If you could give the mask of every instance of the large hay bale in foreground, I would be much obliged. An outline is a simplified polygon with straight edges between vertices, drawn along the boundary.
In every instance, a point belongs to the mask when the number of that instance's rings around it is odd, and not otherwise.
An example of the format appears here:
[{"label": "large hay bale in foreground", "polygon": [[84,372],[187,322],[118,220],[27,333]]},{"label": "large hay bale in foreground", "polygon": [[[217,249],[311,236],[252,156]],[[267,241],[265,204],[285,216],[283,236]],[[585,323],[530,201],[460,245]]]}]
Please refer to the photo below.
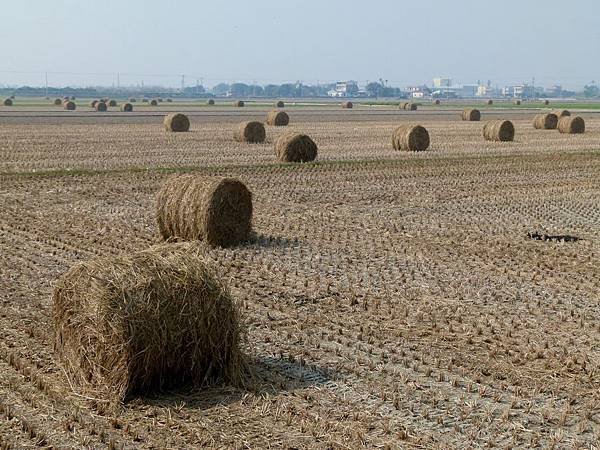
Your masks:
[{"label": "large hay bale in foreground", "polygon": [[278,100],[280,101],[277,101],[275,106],[278,108],[284,108],[285,105],[283,101],[282,100]]},{"label": "large hay bale in foreground", "polygon": [[238,306],[207,259],[201,255],[201,246],[185,243],[157,246],[131,255],[101,258],[77,264],[58,281],[53,294],[53,318],[55,330],[55,352],[72,385],[96,398],[116,402],[157,389],[177,387],[184,384],[199,387],[209,379],[235,384],[241,383],[245,362],[239,346],[243,337]]},{"label": "large hay bale in foreground", "polygon": [[109,99],[108,106],[111,107],[116,107],[118,105],[116,100],[112,99],[110,101]]},{"label": "large hay bale in foreground", "polygon": [[342,108],[347,109],[352,109],[353,107],[353,103],[350,101],[346,101],[342,103]]},{"label": "large hay bale in foreground", "polygon": [[13,106],[13,100],[10,98],[6,98],[4,101],[4,106]]},{"label": "large hay bale in foreground", "polygon": [[95,106],[95,110],[98,112],[106,112],[107,110],[107,104],[103,101],[98,101]]},{"label": "large hay bale in foreground", "polygon": [[209,104],[210,106],[215,105],[215,103],[214,99],[209,99],[207,102],[208,106]]},{"label": "large hay bale in foreground", "polygon": [[481,117],[481,112],[477,109],[466,109],[462,111],[462,115],[461,116],[463,121],[480,121]]},{"label": "large hay bale in foreground", "polygon": [[424,151],[430,146],[430,139],[428,131],[424,127],[420,125],[405,124],[398,127],[394,132],[392,136],[392,145],[395,150],[416,151]]},{"label": "large hay bale in foreground", "polygon": [[289,117],[287,113],[283,111],[273,110],[268,113],[266,121],[267,124],[273,126],[287,126],[289,123]]},{"label": "large hay bale in foreground", "polygon": [[[54,103],[55,106],[61,106],[63,104],[63,100],[59,99],[61,98],[56,98],[53,103]],[[67,101],[66,99],[65,102]]]},{"label": "large hay bale in foreground", "polygon": [[163,122],[166,130],[173,132],[185,132],[189,131],[190,126],[190,122],[188,117],[184,114],[180,113],[173,113],[166,115]]},{"label": "large hay bale in foreground", "polygon": [[255,121],[250,121],[241,123],[237,128],[234,133],[234,139],[240,142],[257,143],[263,143],[266,137],[266,132],[263,123]]},{"label": "large hay bale in foreground", "polygon": [[556,110],[558,111],[554,111],[554,113],[558,118],[559,119],[563,117],[567,117],[572,115],[571,114],[570,111],[566,110]]},{"label": "large hay bale in foreground", "polygon": [[76,109],[76,105],[75,102],[71,101],[67,101],[65,102],[64,102],[63,106],[65,110],[72,111]]},{"label": "large hay bale in foreground", "polygon": [[560,118],[558,122],[558,129],[560,133],[569,134],[580,134],[585,132],[585,122],[583,118],[579,116],[565,116]]},{"label": "large hay bale in foreground", "polygon": [[235,102],[234,101],[234,106],[237,107],[244,107],[245,105],[244,101],[240,100],[239,100]]},{"label": "large hay bale in foreground", "polygon": [[558,117],[552,113],[547,114],[537,114],[534,118],[533,125],[535,129],[552,130],[557,128],[558,121]]},{"label": "large hay bale in foreground", "polygon": [[235,245],[248,239],[252,228],[252,194],[242,182],[232,178],[210,177],[187,174],[173,177],[167,180],[163,185],[157,196],[156,219],[161,236],[165,239],[196,240],[202,240],[213,246],[228,246]]},{"label": "large hay bale in foreground", "polygon": [[150,101],[150,105],[152,106],[156,106],[158,105],[158,101],[155,99],[154,99]]},{"label": "large hay bale in foreground", "polygon": [[316,160],[318,148],[314,141],[307,135],[291,132],[279,136],[275,142],[274,147],[276,156],[282,161],[287,162],[307,162]]},{"label": "large hay bale in foreground", "polygon": [[121,111],[124,112],[132,112],[133,110],[133,106],[131,103],[127,102],[128,103],[123,103],[121,106]]},{"label": "large hay bale in foreground", "polygon": [[498,141],[505,142],[514,140],[515,130],[514,126],[512,122],[508,120],[503,120],[495,120],[485,123],[483,130],[483,135],[486,140],[493,141]]}]

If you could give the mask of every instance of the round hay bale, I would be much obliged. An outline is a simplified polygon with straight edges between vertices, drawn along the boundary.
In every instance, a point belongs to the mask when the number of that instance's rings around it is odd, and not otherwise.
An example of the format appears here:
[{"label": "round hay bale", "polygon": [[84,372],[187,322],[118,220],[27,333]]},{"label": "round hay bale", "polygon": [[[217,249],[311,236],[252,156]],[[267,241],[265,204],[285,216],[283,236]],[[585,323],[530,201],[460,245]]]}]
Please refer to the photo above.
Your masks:
[{"label": "round hay bale", "polygon": [[214,99],[209,99],[207,102],[208,105],[210,106],[215,105],[215,103]]},{"label": "round hay bale", "polygon": [[242,122],[237,128],[234,133],[234,139],[240,142],[257,143],[261,143],[265,141],[266,135],[264,124],[256,121]]},{"label": "round hay bale", "polygon": [[487,105],[493,105],[493,101],[494,100],[491,99],[487,100]]},{"label": "round hay bale", "polygon": [[549,105],[550,103],[550,101],[546,99],[545,101],[544,99],[544,105]]},{"label": "round hay bale", "polygon": [[70,99],[72,101],[74,101],[76,99],[75,96],[71,96]]},{"label": "round hay bale", "polygon": [[416,151],[426,151],[430,144],[430,139],[428,131],[423,126],[419,125],[404,124],[398,127],[394,132],[392,136],[392,145],[395,150]]},{"label": "round hay bale", "polygon": [[116,100],[112,99],[110,101],[109,99],[108,106],[111,107],[116,107],[118,105]]},{"label": "round hay bale", "polygon": [[558,121],[558,117],[552,113],[547,114],[537,114],[534,118],[533,125],[535,129],[552,130],[557,128]]},{"label": "round hay bale", "polygon": [[76,105],[75,102],[71,101],[65,101],[63,105],[64,109],[69,111],[73,111],[76,109]]},{"label": "round hay bale", "polygon": [[566,110],[556,110],[558,111],[554,111],[554,113],[558,118],[559,119],[563,117],[567,117],[572,115],[571,114],[570,111]]},{"label": "round hay bale", "polygon": [[160,104],[161,103],[163,102],[163,98],[159,98],[161,97],[157,98],[157,100]]},{"label": "round hay bale", "polygon": [[307,162],[316,160],[318,148],[314,141],[307,135],[291,132],[282,135],[277,138],[274,145],[276,155],[281,161],[288,162]]},{"label": "round hay bale", "polygon": [[157,106],[158,104],[157,100],[155,99],[153,99],[150,101],[150,105],[153,106]]},{"label": "round hay bale", "polygon": [[13,106],[13,100],[10,98],[6,98],[4,101],[4,106]]},{"label": "round hay bale", "polygon": [[481,112],[477,109],[466,109],[462,111],[462,116],[461,116],[463,121],[480,121],[481,117]]},{"label": "round hay bale", "polygon": [[287,126],[289,123],[289,117],[287,113],[283,111],[273,110],[268,113],[266,121],[267,124],[273,126]]},{"label": "round hay bale", "polygon": [[278,108],[284,108],[285,106],[284,102],[282,100],[278,100],[280,101],[277,101],[275,106]]},{"label": "round hay bale", "polygon": [[252,194],[242,182],[233,178],[211,177],[190,174],[172,177],[165,182],[157,196],[156,218],[160,234],[166,240],[172,239],[187,240],[202,240],[213,246],[221,246],[225,247],[235,245],[248,239],[252,228]]},{"label": "round hay bale", "polygon": [[521,100],[518,99],[514,101],[514,103],[516,106],[520,106],[521,104]]},{"label": "round hay bale", "polygon": [[137,395],[187,385],[202,387],[206,381],[241,385],[247,369],[247,363],[240,348],[245,338],[240,319],[239,305],[234,301],[222,278],[208,258],[202,255],[202,247],[196,244],[181,243],[160,245],[128,255],[99,258],[77,264],[59,279],[54,290],[52,315],[55,333],[54,347],[55,353],[71,384],[83,392],[107,401],[114,406]]},{"label": "round hay bale", "polygon": [[346,101],[342,103],[342,108],[347,109],[352,109],[353,107],[353,103],[350,101]]},{"label": "round hay bale", "polygon": [[416,111],[417,109],[417,104],[415,103],[409,102],[404,105],[404,109],[410,111]]},{"label": "round hay bale", "polygon": [[107,110],[107,105],[104,101],[100,101],[95,104],[95,110],[98,112],[106,112]]},{"label": "round hay bale", "polygon": [[133,105],[130,103],[128,102],[121,105],[121,111],[124,112],[132,112],[133,110]]},{"label": "round hay bale", "polygon": [[167,97],[166,102],[171,103],[174,101],[170,98],[168,98]]},{"label": "round hay bale", "polygon": [[239,100],[235,102],[234,101],[234,106],[237,107],[244,107],[245,105],[244,101],[240,100]]},{"label": "round hay bale", "polygon": [[190,126],[190,122],[188,117],[184,114],[180,113],[173,113],[166,115],[163,122],[166,130],[173,132],[185,132],[189,131]]},{"label": "round hay bale", "polygon": [[440,99],[436,99],[434,102],[435,105],[440,105],[441,102]]},{"label": "round hay bale", "polygon": [[503,120],[495,120],[485,123],[483,130],[483,135],[486,140],[493,141],[498,141],[505,142],[514,140],[515,130],[514,126],[512,122],[508,120]]},{"label": "round hay bale", "polygon": [[10,98],[11,100],[15,100],[16,96],[15,98],[15,95],[11,95]]},{"label": "round hay bale", "polygon": [[559,119],[558,124],[558,129],[560,133],[569,134],[581,134],[585,132],[585,122],[583,118],[579,116],[564,116]]},{"label": "round hay bale", "polygon": [[57,106],[61,106],[63,102],[60,98],[56,98],[54,101],[54,105]]},{"label": "round hay bale", "polygon": [[96,104],[100,101],[98,100],[92,100],[90,103],[90,107],[94,109],[96,108]]},{"label": "round hay bale", "polygon": [[135,103],[136,101],[136,99],[134,98],[130,98],[129,101],[131,103]]}]

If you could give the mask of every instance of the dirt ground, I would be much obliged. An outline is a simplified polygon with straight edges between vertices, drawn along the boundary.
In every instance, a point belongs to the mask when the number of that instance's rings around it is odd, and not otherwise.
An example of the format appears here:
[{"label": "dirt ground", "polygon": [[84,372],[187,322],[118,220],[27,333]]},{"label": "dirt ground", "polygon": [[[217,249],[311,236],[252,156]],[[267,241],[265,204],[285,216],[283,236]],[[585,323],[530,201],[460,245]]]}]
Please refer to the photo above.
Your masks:
[{"label": "dirt ground", "polygon": [[[0,124],[0,448],[399,448],[596,448],[600,434],[600,116],[585,113],[587,133],[574,136],[532,129],[532,116],[520,110],[489,113],[514,119],[517,140],[511,143],[486,143],[481,136],[482,123],[461,122],[455,113],[348,111],[290,111],[291,129],[308,133],[320,147],[317,163],[297,165],[281,164],[274,160],[273,139],[286,130],[268,128],[266,144],[240,144],[231,139],[236,123],[251,113],[225,110],[222,119],[191,112],[192,132],[168,135],[162,128],[160,115],[130,116],[121,123],[118,115],[80,118],[59,113],[3,113]],[[57,278],[80,260],[140,250],[160,241],[154,219],[154,197],[162,182],[173,173],[189,171],[238,177],[254,192],[254,235],[249,243],[228,249],[206,249],[242,306],[249,333],[245,350],[258,377],[247,390],[218,385],[202,390],[183,389],[135,399],[116,413],[74,392],[52,355],[51,294]],[[431,149],[417,154],[393,151],[390,140],[395,126],[405,120],[424,124],[432,137]]]}]

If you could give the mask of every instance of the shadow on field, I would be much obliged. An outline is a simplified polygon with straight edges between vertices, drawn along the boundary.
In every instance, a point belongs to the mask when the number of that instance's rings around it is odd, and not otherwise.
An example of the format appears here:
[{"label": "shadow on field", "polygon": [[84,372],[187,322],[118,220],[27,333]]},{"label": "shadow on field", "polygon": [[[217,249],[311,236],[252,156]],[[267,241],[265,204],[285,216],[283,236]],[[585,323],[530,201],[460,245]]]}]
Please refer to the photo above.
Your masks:
[{"label": "shadow on field", "polygon": [[247,242],[248,245],[253,245],[264,248],[282,248],[293,247],[299,245],[300,241],[299,239],[295,238],[292,239],[280,236],[272,236],[263,234],[253,233],[252,234]]},{"label": "shadow on field", "polygon": [[135,403],[149,406],[170,407],[181,408],[183,404],[186,409],[207,409],[217,406],[224,406],[238,402],[243,402],[247,397],[265,395],[276,395],[281,392],[289,392],[314,386],[322,386],[332,382],[334,375],[332,371],[315,366],[308,366],[298,360],[264,356],[257,356],[250,359],[250,367],[253,375],[245,388],[240,388],[220,385],[201,388],[184,387],[151,396],[137,398]]}]

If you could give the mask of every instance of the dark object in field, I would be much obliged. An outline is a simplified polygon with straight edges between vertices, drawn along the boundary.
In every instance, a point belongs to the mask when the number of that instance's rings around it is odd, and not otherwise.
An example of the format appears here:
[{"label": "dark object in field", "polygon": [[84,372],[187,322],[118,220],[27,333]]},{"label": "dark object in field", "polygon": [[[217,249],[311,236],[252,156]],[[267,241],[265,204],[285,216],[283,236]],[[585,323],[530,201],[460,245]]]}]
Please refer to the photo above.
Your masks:
[{"label": "dark object in field", "polygon": [[481,117],[481,112],[477,109],[466,109],[462,111],[462,115],[461,116],[463,121],[480,121]]},{"label": "dark object in field", "polygon": [[6,98],[4,101],[4,106],[13,106],[13,100],[10,98]]},{"label": "dark object in field", "polygon": [[98,100],[92,100],[90,103],[90,107],[94,109],[96,108],[96,104],[100,101]]},{"label": "dark object in field", "polygon": [[394,132],[392,136],[392,145],[395,150],[414,151],[424,151],[430,146],[430,139],[428,131],[424,127],[420,125],[405,124],[398,127]]},{"label": "dark object in field", "polygon": [[289,123],[289,117],[287,113],[283,111],[273,110],[268,113],[266,121],[267,124],[273,126],[287,126]]},{"label": "dark object in field", "polygon": [[53,317],[55,332],[55,352],[72,385],[96,398],[117,403],[138,394],[190,384],[199,388],[208,381],[216,380],[236,385],[240,383],[245,364],[239,345],[243,338],[239,308],[198,244],[182,243],[160,245],[130,255],[105,257],[77,264],[58,280],[53,296]]},{"label": "dark object in field", "polygon": [[234,133],[234,139],[240,142],[257,143],[263,143],[266,137],[266,132],[263,123],[255,121],[246,122],[240,123]]},{"label": "dark object in field", "polygon": [[276,155],[282,162],[308,162],[316,159],[318,149],[316,143],[307,135],[290,132],[280,136],[275,142],[274,146]]},{"label": "dark object in field", "polygon": [[107,110],[107,104],[103,101],[98,101],[95,106],[95,110],[98,112],[106,112]]},{"label": "dark object in field", "polygon": [[150,102],[151,107],[152,106],[156,106],[158,105],[158,101],[156,99],[152,99]]},{"label": "dark object in field", "polygon": [[213,99],[209,99],[207,102],[207,104],[211,106],[214,105],[215,105],[215,101]]},{"label": "dark object in field", "polygon": [[188,117],[184,114],[180,113],[173,113],[166,115],[163,122],[166,130],[173,132],[185,132],[189,131],[190,126],[190,122]]},{"label": "dark object in field", "polygon": [[518,106],[522,105],[521,104],[521,100],[518,99],[514,101],[514,104]]},{"label": "dark object in field", "polygon": [[558,117],[552,113],[546,114],[537,114],[534,118],[533,124],[536,129],[548,130],[552,130],[557,128],[558,121]]},{"label": "dark object in field", "polygon": [[239,100],[234,103],[235,108],[236,107],[244,107],[245,105],[244,101],[240,100]]},{"label": "dark object in field", "polygon": [[404,109],[410,111],[416,111],[417,109],[417,105],[418,104],[409,102],[404,104]]},{"label": "dark object in field", "polygon": [[111,107],[116,107],[118,105],[116,100],[112,99],[110,101],[109,99],[108,106]]},{"label": "dark object in field", "polygon": [[220,246],[224,247],[235,245],[248,239],[252,228],[252,195],[245,185],[237,179],[196,175],[189,174],[171,177],[163,185],[157,196],[156,209],[156,219],[161,236],[166,240],[172,239],[187,240],[202,240],[213,246]]},{"label": "dark object in field", "polygon": [[133,110],[133,106],[131,103],[127,102],[128,103],[123,103],[121,106],[121,111],[126,112],[132,112]]},{"label": "dark object in field", "polygon": [[585,122],[583,118],[579,116],[566,116],[559,119],[558,124],[558,129],[560,133],[567,134],[581,134],[585,132]]},{"label": "dark object in field", "polygon": [[493,105],[493,101],[494,100],[490,99],[487,101],[487,105]]},{"label": "dark object in field", "polygon": [[440,105],[441,101],[438,99],[437,98],[434,102],[435,105]]},{"label": "dark object in field", "polygon": [[568,235],[549,235],[544,233],[532,232],[527,233],[527,237],[531,239],[536,240],[548,242],[576,242],[582,239],[576,236]]},{"label": "dark object in field", "polygon": [[[54,105],[57,106],[61,106],[63,104],[63,100],[59,99],[61,98],[56,98],[54,101]],[[69,100],[64,100],[64,102],[68,101]]]},{"label": "dark object in field", "polygon": [[283,101],[279,100],[278,102],[277,100],[276,107],[279,108],[284,108],[285,105]]},{"label": "dark object in field", "polygon": [[493,141],[498,141],[505,142],[514,140],[515,130],[514,126],[512,122],[507,120],[503,120],[495,120],[485,123],[483,130],[483,135],[486,140]]},{"label": "dark object in field", "polygon": [[76,105],[75,102],[71,101],[67,101],[65,102],[64,102],[63,106],[65,110],[72,111],[76,109]]},{"label": "dark object in field", "polygon": [[544,102],[544,105],[549,105],[550,103],[550,101],[546,99]]},{"label": "dark object in field", "polygon": [[346,101],[342,103],[342,108],[347,109],[352,109],[353,107],[353,103],[350,101]]}]

